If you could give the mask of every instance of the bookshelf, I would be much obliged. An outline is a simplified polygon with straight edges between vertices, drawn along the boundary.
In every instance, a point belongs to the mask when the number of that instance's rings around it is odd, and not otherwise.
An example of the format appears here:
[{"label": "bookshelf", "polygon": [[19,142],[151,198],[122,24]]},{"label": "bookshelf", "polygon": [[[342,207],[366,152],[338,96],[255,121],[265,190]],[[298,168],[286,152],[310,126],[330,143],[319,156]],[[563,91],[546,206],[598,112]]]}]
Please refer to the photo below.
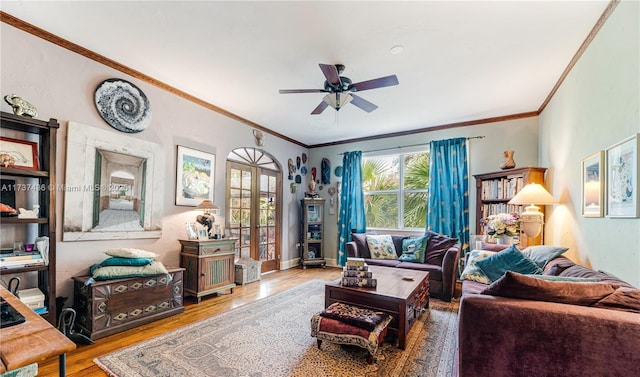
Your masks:
[{"label": "bookshelf", "polygon": [[[38,236],[49,236],[48,259],[46,264],[4,269],[0,270],[0,278],[7,282],[13,275],[37,274],[37,287],[45,296],[44,304],[48,310],[41,316],[55,327],[57,325],[56,290],[56,194],[55,166],[57,131],[60,125],[56,119],[42,120],[35,119],[4,112],[0,112],[0,120],[3,137],[8,136],[35,144],[34,169],[28,169],[10,166],[0,166],[0,172],[3,182],[3,199],[12,197],[9,202],[15,201],[16,207],[32,208],[34,203],[40,206],[38,218],[1,217],[0,222],[0,230],[3,236],[1,247],[8,248],[16,241],[21,241],[25,244],[33,244]],[[21,285],[21,289],[27,288]]]},{"label": "bookshelf", "polygon": [[[500,213],[510,213],[514,212],[521,213],[525,210],[523,205],[512,205],[508,204],[509,200],[526,185],[530,183],[538,183],[544,185],[544,178],[547,168],[541,167],[523,167],[481,174],[474,175],[476,182],[476,233],[480,235],[484,234],[484,228],[481,223],[482,219],[490,215]],[[542,244],[541,235],[532,240],[528,238],[525,234],[520,233],[520,245],[525,247],[531,244]],[[544,213],[544,207],[540,210]]]}]

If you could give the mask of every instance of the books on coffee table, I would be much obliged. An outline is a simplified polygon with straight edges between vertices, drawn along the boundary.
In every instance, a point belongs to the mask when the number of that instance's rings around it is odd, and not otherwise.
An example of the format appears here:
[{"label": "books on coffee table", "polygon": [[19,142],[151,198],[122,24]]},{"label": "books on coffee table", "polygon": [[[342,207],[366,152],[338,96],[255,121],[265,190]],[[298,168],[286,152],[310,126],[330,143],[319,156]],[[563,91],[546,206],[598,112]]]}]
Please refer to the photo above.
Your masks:
[{"label": "books on coffee table", "polygon": [[368,270],[368,266],[365,262],[363,258],[347,258],[347,261],[342,273],[341,285],[353,287],[366,287],[375,288],[377,285],[377,280],[373,276],[373,272]]}]

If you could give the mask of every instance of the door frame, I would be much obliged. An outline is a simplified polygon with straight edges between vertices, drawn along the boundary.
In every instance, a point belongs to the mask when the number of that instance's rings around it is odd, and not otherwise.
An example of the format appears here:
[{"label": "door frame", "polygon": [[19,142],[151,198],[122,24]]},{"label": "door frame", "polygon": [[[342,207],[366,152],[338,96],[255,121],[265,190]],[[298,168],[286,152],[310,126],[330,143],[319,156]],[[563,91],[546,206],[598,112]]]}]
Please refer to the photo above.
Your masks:
[{"label": "door frame", "polygon": [[[230,209],[231,202],[230,191],[230,169],[234,167],[252,170],[253,177],[251,190],[252,194],[252,199],[250,219],[251,227],[250,240],[251,258],[259,261],[260,247],[258,225],[259,225],[260,197],[260,176],[262,172],[268,172],[276,177],[275,240],[275,268],[264,271],[264,265],[261,272],[277,271],[282,269],[282,222],[283,202],[282,171],[281,166],[277,160],[270,154],[263,150],[251,147],[243,147],[232,150],[227,157],[225,169],[226,173],[225,188],[225,226],[228,230],[231,216]],[[239,244],[236,250],[236,257],[239,257]]]}]

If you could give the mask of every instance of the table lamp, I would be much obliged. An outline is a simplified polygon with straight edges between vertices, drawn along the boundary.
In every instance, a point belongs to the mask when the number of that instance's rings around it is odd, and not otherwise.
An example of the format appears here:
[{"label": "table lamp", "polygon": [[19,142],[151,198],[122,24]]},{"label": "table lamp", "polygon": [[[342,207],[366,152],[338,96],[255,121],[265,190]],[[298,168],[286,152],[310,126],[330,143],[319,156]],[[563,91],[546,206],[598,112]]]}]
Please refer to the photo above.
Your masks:
[{"label": "table lamp", "polygon": [[529,237],[533,238],[537,237],[542,232],[544,221],[544,214],[536,204],[541,205],[547,205],[558,204],[558,202],[542,185],[535,183],[530,183],[517,193],[507,204],[527,205],[524,212],[520,213],[522,231]]},{"label": "table lamp", "polygon": [[195,208],[199,210],[203,210],[203,215],[198,215],[196,220],[199,223],[207,227],[207,233],[211,239],[211,230],[215,221],[215,218],[212,213],[213,212],[217,213],[219,209],[211,200],[205,199]]}]

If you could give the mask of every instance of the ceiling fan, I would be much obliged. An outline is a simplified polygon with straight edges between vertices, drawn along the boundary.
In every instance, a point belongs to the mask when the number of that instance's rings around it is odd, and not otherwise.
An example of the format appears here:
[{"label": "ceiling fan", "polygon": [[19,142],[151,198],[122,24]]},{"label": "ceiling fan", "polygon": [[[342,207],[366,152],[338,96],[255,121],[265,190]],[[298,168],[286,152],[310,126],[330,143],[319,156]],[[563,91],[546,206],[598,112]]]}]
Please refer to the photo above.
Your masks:
[{"label": "ceiling fan", "polygon": [[350,79],[341,75],[345,68],[342,64],[331,65],[325,64],[318,64],[326,79],[323,89],[287,89],[279,90],[279,94],[310,93],[328,93],[323,100],[310,114],[315,115],[322,113],[329,105],[338,111],[345,105],[350,103],[367,112],[373,112],[378,106],[354,94],[356,92],[384,87],[398,85],[399,83],[396,75],[392,75],[355,83]]}]

